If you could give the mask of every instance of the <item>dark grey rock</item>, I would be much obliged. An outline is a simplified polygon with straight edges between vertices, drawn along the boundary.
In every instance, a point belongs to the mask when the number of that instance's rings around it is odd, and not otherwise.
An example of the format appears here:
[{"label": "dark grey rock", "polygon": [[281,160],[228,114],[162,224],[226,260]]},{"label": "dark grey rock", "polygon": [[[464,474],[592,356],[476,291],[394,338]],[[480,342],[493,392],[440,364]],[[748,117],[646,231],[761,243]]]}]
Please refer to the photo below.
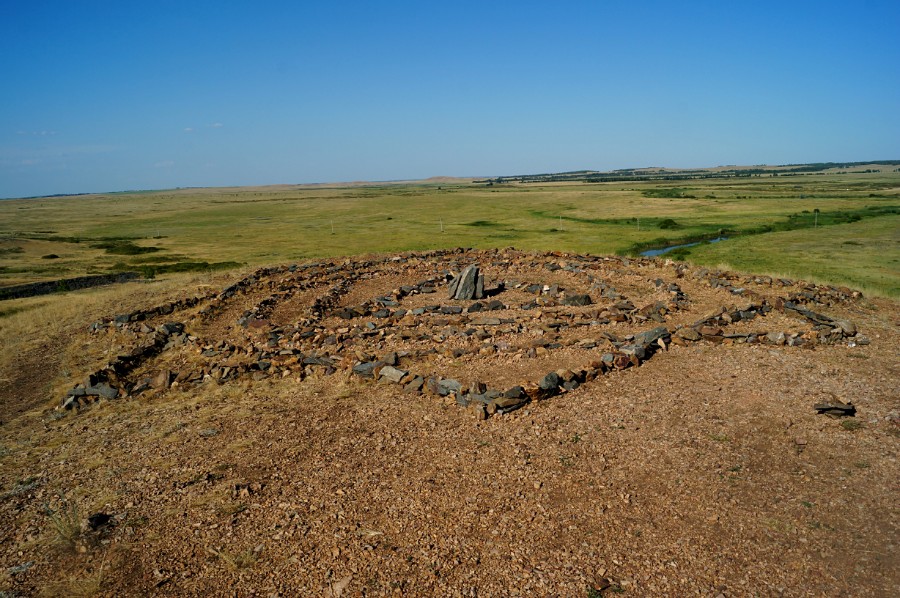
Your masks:
[{"label": "dark grey rock", "polygon": [[184,324],[177,322],[169,322],[163,324],[156,329],[166,334],[170,334],[169,335],[182,333],[184,330]]},{"label": "dark grey rock", "polygon": [[815,404],[814,409],[820,414],[825,414],[837,417],[846,416],[855,416],[856,412],[856,407],[850,403],[844,403],[836,399],[829,401]]},{"label": "dark grey rock", "polygon": [[645,349],[660,339],[668,338],[670,334],[667,328],[663,326],[659,326],[647,331],[636,334],[634,340],[634,344],[641,346]]},{"label": "dark grey rock", "polygon": [[462,386],[460,382],[452,379],[440,379],[432,377],[428,381],[428,389],[439,396],[447,396],[451,394],[461,395]]},{"label": "dark grey rock", "polygon": [[540,382],[538,383],[540,388],[545,391],[556,390],[560,386],[561,382],[560,376],[555,372],[550,372],[542,378]]},{"label": "dark grey rock", "polygon": [[573,379],[563,384],[563,388],[569,391],[574,390],[580,386],[580,384],[578,380],[577,379]]},{"label": "dark grey rock", "polygon": [[477,284],[479,273],[479,267],[476,265],[470,265],[462,271],[458,278],[457,286],[453,298],[460,300],[468,300],[475,299]]},{"label": "dark grey rock", "polygon": [[461,276],[457,276],[452,279],[449,284],[448,291],[448,297],[451,299],[455,298],[461,280]]},{"label": "dark grey rock", "polygon": [[502,394],[504,399],[519,399],[525,396],[525,389],[520,386],[514,386]]},{"label": "dark grey rock", "polygon": [[[327,357],[323,357],[311,355],[303,359],[302,362],[304,365],[327,366],[334,366],[334,361]],[[267,368],[259,368],[262,369],[269,369]]]},{"label": "dark grey rock", "polygon": [[373,378],[373,372],[378,362],[365,362],[352,367],[352,372],[360,377],[369,378]]},{"label": "dark grey rock", "polygon": [[491,400],[488,404],[489,410],[491,406],[498,412],[503,413],[507,413],[515,410],[529,403],[530,399],[523,392],[521,396],[510,397],[502,396]]},{"label": "dark grey rock", "polygon": [[116,399],[119,394],[119,390],[110,386],[109,384],[104,383],[93,387],[93,388],[98,396],[111,400]]},{"label": "dark grey rock", "polygon": [[460,393],[462,389],[461,383],[453,379],[445,379],[440,382],[440,386],[447,390],[448,394],[451,393]]},{"label": "dark grey rock", "polygon": [[625,345],[620,348],[621,352],[627,355],[636,357],[640,360],[644,360],[647,356],[647,352],[644,346],[637,344],[628,344],[630,345]]},{"label": "dark grey rock", "polygon": [[404,392],[411,393],[417,393],[421,391],[425,381],[422,376],[415,376],[409,383],[404,386]]}]

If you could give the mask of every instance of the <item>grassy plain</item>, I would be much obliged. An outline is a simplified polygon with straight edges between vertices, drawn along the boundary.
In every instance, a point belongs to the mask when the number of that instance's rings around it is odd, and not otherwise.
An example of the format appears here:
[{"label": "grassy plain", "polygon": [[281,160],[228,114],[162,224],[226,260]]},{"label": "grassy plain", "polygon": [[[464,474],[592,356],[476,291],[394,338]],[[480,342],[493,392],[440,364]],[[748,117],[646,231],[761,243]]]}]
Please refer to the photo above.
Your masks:
[{"label": "grassy plain", "polygon": [[602,253],[633,253],[643,248],[715,236],[722,232],[731,238],[727,242],[700,246],[677,255],[697,263],[850,285],[893,298],[900,295],[900,171],[860,173],[820,173],[796,176],[641,182],[506,184],[489,186],[472,183],[422,183],[321,187],[286,186],[251,188],[188,189],[0,201],[0,286],[121,270],[141,270],[152,273],[281,263],[316,257],[461,246],[498,247]]}]

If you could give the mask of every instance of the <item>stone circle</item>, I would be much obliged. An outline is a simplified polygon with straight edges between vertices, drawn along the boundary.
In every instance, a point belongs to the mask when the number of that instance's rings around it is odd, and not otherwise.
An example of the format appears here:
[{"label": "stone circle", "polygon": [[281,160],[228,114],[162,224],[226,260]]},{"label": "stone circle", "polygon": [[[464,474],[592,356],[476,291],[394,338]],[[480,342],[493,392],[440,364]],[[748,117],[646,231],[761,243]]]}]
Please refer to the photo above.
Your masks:
[{"label": "stone circle", "polygon": [[99,399],[152,398],[209,384],[226,384],[242,379],[291,379],[301,384],[309,377],[344,376],[361,384],[391,385],[407,393],[426,393],[460,405],[481,420],[566,393],[598,379],[660,358],[675,345],[771,345],[791,349],[813,349],[824,344],[869,342],[851,321],[836,319],[814,310],[862,297],[850,289],[694,267],[656,258],[632,258],[548,252],[453,249],[386,256],[328,260],[260,269],[219,291],[113,317],[90,325],[94,335],[114,335],[131,350],[88,375],[62,398],[61,408],[77,410]]}]

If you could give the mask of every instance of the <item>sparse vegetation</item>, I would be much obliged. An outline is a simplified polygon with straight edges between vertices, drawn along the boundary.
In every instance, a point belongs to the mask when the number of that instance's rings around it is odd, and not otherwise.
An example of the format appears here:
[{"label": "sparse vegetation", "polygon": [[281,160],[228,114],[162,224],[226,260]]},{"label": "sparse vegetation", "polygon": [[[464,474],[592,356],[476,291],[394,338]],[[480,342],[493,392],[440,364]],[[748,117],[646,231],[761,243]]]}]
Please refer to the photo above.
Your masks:
[{"label": "sparse vegetation", "polygon": [[104,249],[108,254],[121,255],[138,255],[148,253],[160,252],[160,248],[152,246],[139,246],[128,240],[111,240],[91,244],[91,248]]},{"label": "sparse vegetation", "polygon": [[203,261],[185,261],[183,262],[146,264],[147,263],[129,264],[119,262],[113,265],[111,269],[114,272],[137,272],[146,278],[154,278],[159,275],[180,272],[206,272],[220,270],[236,269],[244,264],[236,262],[221,262],[211,263]]},{"label": "sparse vegetation", "polygon": [[74,550],[78,541],[81,537],[82,531],[80,513],[77,504],[61,495],[59,505],[54,511],[49,505],[45,505],[45,514],[51,525],[54,536],[54,541],[57,545],[66,550]]},{"label": "sparse vegetation", "polygon": [[210,551],[220,559],[230,570],[239,570],[249,568],[256,564],[259,558],[259,552],[255,550],[245,550],[236,554],[226,550],[220,550],[210,549]]},{"label": "sparse vegetation", "polygon": [[657,224],[657,228],[667,230],[680,228],[677,222],[672,219],[668,218],[664,219]]}]

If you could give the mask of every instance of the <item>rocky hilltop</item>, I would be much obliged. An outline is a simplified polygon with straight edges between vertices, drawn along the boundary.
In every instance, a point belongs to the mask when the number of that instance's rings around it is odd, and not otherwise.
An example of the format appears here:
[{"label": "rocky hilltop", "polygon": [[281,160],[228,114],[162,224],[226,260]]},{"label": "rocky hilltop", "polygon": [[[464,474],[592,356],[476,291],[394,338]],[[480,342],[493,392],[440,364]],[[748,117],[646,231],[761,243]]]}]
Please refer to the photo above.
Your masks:
[{"label": "rocky hilltop", "polygon": [[419,596],[565,595],[598,596],[891,595],[897,589],[895,500],[900,432],[897,305],[841,287],[693,267],[660,259],[459,249],[309,262],[258,269],[235,281],[86,321],[65,337],[86,366],[33,415],[5,422],[0,525],[7,595],[56,594]]}]

